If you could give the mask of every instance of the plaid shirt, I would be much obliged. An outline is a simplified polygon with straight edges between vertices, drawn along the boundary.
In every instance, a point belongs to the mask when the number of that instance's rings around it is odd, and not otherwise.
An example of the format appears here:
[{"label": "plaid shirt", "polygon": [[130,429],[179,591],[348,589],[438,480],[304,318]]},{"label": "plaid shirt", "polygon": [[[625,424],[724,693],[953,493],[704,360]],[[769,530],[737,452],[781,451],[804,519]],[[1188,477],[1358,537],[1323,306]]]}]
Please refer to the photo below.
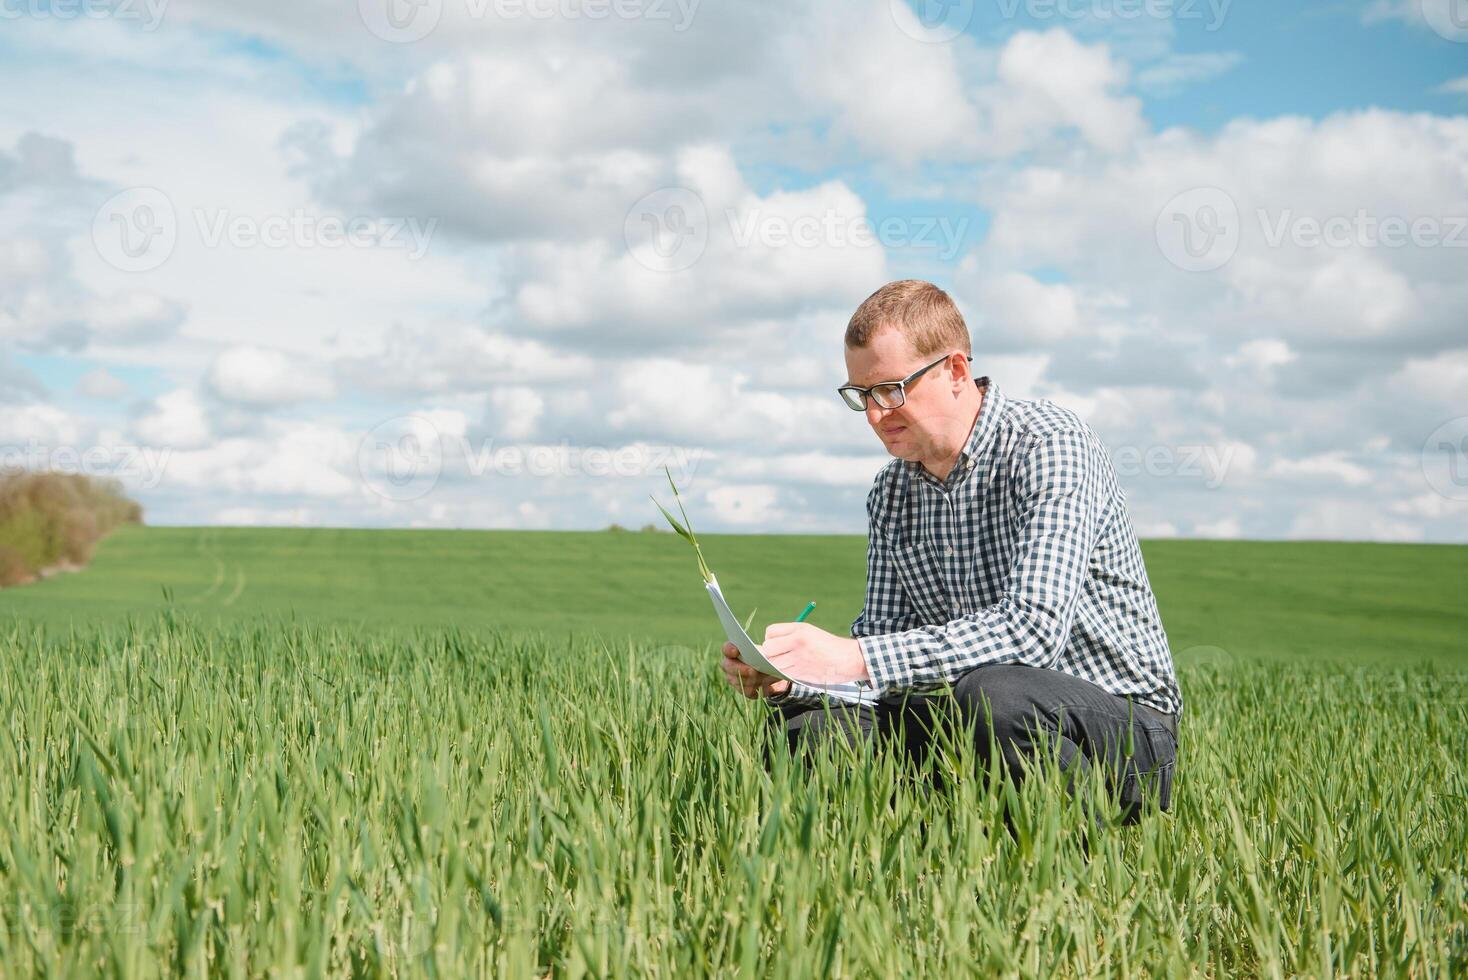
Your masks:
[{"label": "plaid shirt", "polygon": [[[1168,714],[1179,715],[1183,705],[1167,640],[1114,468],[1097,435],[1072,412],[1047,401],[1009,400],[987,377],[976,380],[985,393],[976,421],[952,471],[940,483],[918,463],[893,458],[879,473],[867,497],[869,528],[865,606],[850,630],[858,638],[876,699],[891,701],[954,683],[966,672],[985,663],[1018,663],[1063,671]],[[820,693],[798,682],[776,701],[819,701]]]}]

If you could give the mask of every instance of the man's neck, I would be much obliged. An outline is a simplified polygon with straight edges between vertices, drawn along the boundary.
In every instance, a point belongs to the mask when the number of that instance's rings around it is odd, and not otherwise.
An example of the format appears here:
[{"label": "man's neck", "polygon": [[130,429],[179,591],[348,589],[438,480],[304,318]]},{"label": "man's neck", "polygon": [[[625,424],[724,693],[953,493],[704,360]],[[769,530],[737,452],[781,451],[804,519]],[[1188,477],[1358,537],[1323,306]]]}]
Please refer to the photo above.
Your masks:
[{"label": "man's neck", "polygon": [[972,433],[982,409],[985,393],[983,389],[974,389],[978,399],[969,417],[969,424],[963,430],[956,444],[942,459],[936,462],[924,460],[921,465],[940,483],[944,481],[957,463],[959,456]]}]

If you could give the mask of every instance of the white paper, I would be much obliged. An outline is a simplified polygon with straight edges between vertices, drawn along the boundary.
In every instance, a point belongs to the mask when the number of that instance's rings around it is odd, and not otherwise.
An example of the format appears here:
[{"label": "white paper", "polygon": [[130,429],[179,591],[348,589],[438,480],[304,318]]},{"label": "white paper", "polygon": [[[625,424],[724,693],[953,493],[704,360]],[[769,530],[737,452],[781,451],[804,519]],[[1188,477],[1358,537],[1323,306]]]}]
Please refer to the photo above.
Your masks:
[{"label": "white paper", "polygon": [[[764,657],[732,612],[722,594],[715,575],[712,582],[705,585],[728,638],[738,649],[742,661],[760,672],[792,681],[796,680],[778,669]],[[855,682],[837,685],[810,684],[803,681],[798,681],[806,686],[835,699],[852,702],[864,701],[871,702],[875,700],[873,691]]]}]

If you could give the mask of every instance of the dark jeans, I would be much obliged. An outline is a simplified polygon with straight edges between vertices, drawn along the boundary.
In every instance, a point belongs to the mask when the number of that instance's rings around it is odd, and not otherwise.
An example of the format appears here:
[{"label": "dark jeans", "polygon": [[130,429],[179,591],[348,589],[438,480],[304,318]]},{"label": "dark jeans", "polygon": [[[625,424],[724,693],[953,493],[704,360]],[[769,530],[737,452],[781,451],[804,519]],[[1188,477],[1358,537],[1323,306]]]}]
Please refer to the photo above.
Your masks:
[{"label": "dark jeans", "polygon": [[[1014,664],[997,664],[978,667],[961,676],[950,694],[911,695],[901,704],[854,705],[831,701],[828,706],[782,705],[770,715],[772,723],[782,725],[791,751],[807,757],[814,746],[833,741],[851,744],[879,733],[895,733],[909,758],[920,764],[939,725],[959,723],[974,739],[979,759],[988,762],[991,732],[1004,757],[1005,769],[1016,782],[1023,776],[1022,759],[1037,755],[1043,730],[1069,777],[1068,788],[1073,790],[1077,775],[1085,778],[1095,766],[1101,766],[1113,788],[1119,778],[1123,823],[1139,820],[1150,793],[1161,810],[1169,810],[1176,755],[1176,718],[1111,693],[1090,682],[1061,671]],[[1126,757],[1128,726],[1131,732],[1131,756]]]}]

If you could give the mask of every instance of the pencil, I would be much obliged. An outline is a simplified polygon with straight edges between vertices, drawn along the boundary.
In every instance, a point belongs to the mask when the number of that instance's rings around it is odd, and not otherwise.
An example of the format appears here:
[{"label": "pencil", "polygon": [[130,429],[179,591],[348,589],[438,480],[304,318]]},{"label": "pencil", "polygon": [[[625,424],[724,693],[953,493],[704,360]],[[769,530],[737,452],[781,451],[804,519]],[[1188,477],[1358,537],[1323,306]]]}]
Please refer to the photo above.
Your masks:
[{"label": "pencil", "polygon": [[815,601],[810,601],[803,611],[794,622],[803,622],[810,613],[815,607]]}]

